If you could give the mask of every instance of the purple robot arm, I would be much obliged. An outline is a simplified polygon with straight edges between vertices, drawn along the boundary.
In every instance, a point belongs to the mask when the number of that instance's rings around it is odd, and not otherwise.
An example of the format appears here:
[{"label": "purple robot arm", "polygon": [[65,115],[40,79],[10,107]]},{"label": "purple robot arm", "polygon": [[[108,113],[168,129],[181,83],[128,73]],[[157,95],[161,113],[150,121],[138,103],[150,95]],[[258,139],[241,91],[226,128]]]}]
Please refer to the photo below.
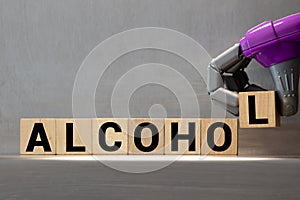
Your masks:
[{"label": "purple robot arm", "polygon": [[263,90],[261,87],[249,84],[247,75],[244,70],[252,59],[256,59],[263,66],[270,69],[276,88],[279,101],[279,111],[282,116],[289,116],[297,113],[298,107],[298,91],[300,59],[300,13],[289,16],[273,22],[271,21],[265,22],[249,30],[241,40],[240,43],[233,46],[212,60],[208,68],[208,91],[212,100],[224,105],[229,112],[238,115],[238,92],[247,91]]},{"label": "purple robot arm", "polygon": [[282,116],[290,116],[296,114],[298,110],[298,92],[299,78],[300,56],[300,13],[291,15],[273,22],[269,21],[263,23],[249,30],[241,40],[240,45],[244,56],[248,58],[254,58],[263,66],[270,69],[275,85],[279,102],[279,111]]}]

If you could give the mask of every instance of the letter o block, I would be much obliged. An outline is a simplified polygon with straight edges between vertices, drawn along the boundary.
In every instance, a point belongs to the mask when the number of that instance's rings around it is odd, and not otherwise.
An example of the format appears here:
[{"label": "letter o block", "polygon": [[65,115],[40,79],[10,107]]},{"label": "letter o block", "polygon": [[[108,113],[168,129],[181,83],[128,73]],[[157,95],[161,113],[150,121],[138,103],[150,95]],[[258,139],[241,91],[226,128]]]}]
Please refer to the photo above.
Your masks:
[{"label": "letter o block", "polygon": [[237,144],[238,140],[237,136],[238,128],[238,119],[233,119],[228,118],[224,119],[201,119],[201,155],[237,155],[238,153]]},{"label": "letter o block", "polygon": [[141,119],[135,118],[137,119],[129,119],[128,124],[128,129],[129,135],[128,139],[129,143],[129,154],[153,154],[160,155],[164,153],[164,119],[157,119],[159,118],[151,119]]}]

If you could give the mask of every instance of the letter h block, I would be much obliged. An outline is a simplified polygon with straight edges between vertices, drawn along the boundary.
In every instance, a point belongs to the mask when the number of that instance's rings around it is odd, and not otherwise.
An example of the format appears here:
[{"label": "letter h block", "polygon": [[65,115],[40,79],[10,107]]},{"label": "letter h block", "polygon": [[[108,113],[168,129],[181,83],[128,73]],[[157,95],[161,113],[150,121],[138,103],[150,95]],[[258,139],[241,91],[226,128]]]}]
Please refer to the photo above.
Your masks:
[{"label": "letter h block", "polygon": [[198,118],[190,118],[186,119],[176,118],[169,118],[165,119],[165,154],[169,154],[190,155],[199,155],[200,153],[200,119]]},{"label": "letter h block", "polygon": [[275,91],[261,91],[257,92],[243,92],[239,93],[239,110],[240,124],[240,128],[257,128],[276,127],[280,127],[280,118],[277,112],[276,108],[276,104]]}]

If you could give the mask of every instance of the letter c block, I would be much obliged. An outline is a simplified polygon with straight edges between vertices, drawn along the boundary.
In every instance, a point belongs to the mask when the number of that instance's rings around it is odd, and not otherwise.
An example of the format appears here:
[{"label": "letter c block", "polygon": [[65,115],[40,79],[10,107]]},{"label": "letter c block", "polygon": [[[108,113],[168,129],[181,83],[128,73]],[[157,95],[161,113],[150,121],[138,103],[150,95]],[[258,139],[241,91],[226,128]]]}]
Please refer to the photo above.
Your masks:
[{"label": "letter c block", "polygon": [[93,131],[92,135],[93,139],[93,154],[98,155],[112,155],[110,154],[117,155],[123,155],[128,153],[128,135],[127,133],[128,119],[119,118],[113,119],[115,118],[102,118],[100,119],[93,119],[92,126]]}]

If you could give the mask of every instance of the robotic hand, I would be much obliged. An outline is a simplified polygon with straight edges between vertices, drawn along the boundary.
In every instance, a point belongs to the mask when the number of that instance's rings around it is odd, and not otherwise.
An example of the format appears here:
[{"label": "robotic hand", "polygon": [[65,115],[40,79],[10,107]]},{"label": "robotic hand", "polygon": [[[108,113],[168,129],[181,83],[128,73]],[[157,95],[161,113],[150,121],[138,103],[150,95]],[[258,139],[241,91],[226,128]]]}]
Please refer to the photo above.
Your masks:
[{"label": "robotic hand", "polygon": [[273,22],[269,21],[263,23],[249,30],[241,40],[239,44],[236,44],[212,60],[208,68],[208,91],[211,99],[225,106],[227,110],[235,115],[238,115],[238,92],[247,91],[254,91],[265,90],[259,86],[250,83],[247,75],[244,70],[253,58],[266,68],[270,69],[272,77],[274,81],[279,102],[279,112],[281,116],[290,116],[296,114],[298,110],[298,95],[300,56],[300,13],[277,20]]}]

